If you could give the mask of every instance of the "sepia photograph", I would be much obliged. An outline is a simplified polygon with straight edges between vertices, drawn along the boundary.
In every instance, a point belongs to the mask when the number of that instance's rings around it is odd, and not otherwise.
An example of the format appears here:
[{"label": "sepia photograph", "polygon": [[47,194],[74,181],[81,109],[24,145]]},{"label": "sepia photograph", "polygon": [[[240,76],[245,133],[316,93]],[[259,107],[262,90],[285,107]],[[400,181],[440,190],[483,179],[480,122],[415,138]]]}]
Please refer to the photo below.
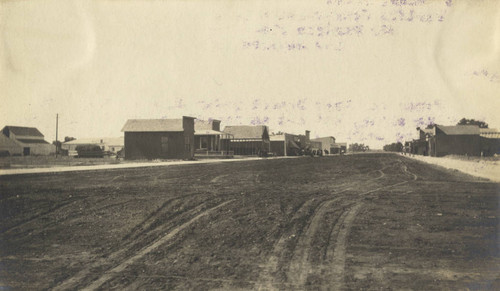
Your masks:
[{"label": "sepia photograph", "polygon": [[500,1],[490,0],[113,0],[0,0],[0,290],[500,290]]}]

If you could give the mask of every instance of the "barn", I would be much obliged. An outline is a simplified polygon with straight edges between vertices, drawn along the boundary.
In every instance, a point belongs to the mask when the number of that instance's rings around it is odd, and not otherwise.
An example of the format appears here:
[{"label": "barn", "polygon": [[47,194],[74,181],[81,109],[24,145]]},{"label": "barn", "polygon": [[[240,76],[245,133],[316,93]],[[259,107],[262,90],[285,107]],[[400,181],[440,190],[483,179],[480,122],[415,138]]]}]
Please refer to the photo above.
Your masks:
[{"label": "barn", "polygon": [[192,159],[194,156],[194,117],[183,116],[181,119],[128,119],[122,130],[124,133],[125,159],[131,160],[140,159]]},{"label": "barn", "polygon": [[233,151],[235,155],[267,155],[270,151],[270,146],[269,131],[267,126],[263,125],[252,126],[244,125],[237,126],[226,126],[223,132],[230,135],[230,151]]},{"label": "barn", "polygon": [[431,130],[426,132],[426,137],[428,152],[430,156],[436,156],[436,157],[448,155],[460,155],[481,156],[481,145],[480,130],[478,126],[474,125],[462,125],[450,126],[434,125]]},{"label": "barn", "polygon": [[194,145],[195,149],[195,155],[200,157],[203,156],[214,156],[229,155],[229,144],[231,136],[228,134],[220,131],[220,125],[221,121],[213,119],[207,121],[196,119],[195,122]]},{"label": "barn", "polygon": [[[44,140],[44,136],[37,128],[31,127],[9,126],[5,126],[2,130],[2,137],[0,140],[0,148],[4,148],[9,151],[10,155],[19,155],[21,154],[25,156],[32,155],[46,155],[55,154],[56,150],[55,146]],[[17,147],[13,145],[17,143]]]}]

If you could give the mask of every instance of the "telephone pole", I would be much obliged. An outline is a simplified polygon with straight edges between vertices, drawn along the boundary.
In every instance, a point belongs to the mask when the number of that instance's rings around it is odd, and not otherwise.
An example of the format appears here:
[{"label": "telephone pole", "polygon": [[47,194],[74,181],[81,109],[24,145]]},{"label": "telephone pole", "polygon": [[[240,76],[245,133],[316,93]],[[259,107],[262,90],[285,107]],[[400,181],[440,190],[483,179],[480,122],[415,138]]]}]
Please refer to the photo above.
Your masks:
[{"label": "telephone pole", "polygon": [[57,159],[58,151],[58,114],[56,114],[56,157]]}]

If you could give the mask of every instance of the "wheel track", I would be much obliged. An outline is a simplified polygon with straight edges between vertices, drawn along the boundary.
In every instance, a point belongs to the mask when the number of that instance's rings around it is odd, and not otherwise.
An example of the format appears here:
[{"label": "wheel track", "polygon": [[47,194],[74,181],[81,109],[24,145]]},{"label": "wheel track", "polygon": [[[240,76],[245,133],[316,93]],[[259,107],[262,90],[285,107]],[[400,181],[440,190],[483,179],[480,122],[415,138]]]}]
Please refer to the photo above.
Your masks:
[{"label": "wheel track", "polygon": [[[263,267],[259,277],[258,283],[256,286],[258,290],[273,290],[276,283],[272,275],[277,271],[279,261],[285,251],[285,246],[287,242],[294,234],[290,235],[287,231],[286,234],[281,236],[279,240],[275,244],[272,252],[267,262]],[[314,208],[314,214],[308,226],[305,226],[305,233],[314,233],[320,223],[321,215],[318,215],[318,209],[322,212],[321,208],[326,210],[325,204],[332,204],[340,199],[340,197],[336,197],[336,198],[324,201]],[[306,201],[301,206],[295,213],[291,220],[292,221],[299,219],[311,206],[318,198],[314,198]],[[292,257],[301,257],[298,262],[293,264],[294,268],[305,269],[301,267],[302,265],[307,258],[308,253],[300,251],[300,246],[295,246],[296,252]],[[309,246],[312,238],[308,235],[304,241],[299,241],[298,244],[304,246]],[[346,188],[333,194],[337,195],[350,190],[350,188]],[[290,284],[298,286],[295,282]],[[288,269],[292,266],[290,262]],[[313,226],[311,231],[311,223]],[[283,284],[279,283],[277,284],[281,285]]]},{"label": "wheel track", "polygon": [[334,199],[328,200],[322,203],[317,207],[309,225],[303,235],[300,237],[295,249],[292,259],[289,266],[288,278],[292,280],[292,285],[297,286],[305,286],[309,274],[314,272],[310,259],[313,245],[312,246],[313,239],[318,231],[322,223],[325,219],[326,212],[330,210],[332,206],[343,197],[339,197]]},{"label": "wheel track", "polygon": [[[344,207],[350,207],[349,209],[341,212],[336,223],[330,231],[329,242],[333,242],[325,252],[324,264],[313,266],[308,260],[311,250],[310,246],[313,238],[319,227],[323,217],[327,213],[327,209],[342,198],[340,197],[325,201],[315,208],[315,212],[310,223],[303,232],[306,237],[301,237],[295,249],[294,255],[289,264],[289,277],[293,280],[285,285],[290,288],[304,289],[307,286],[318,286],[316,285],[307,285],[307,279],[309,274],[318,274],[323,272],[330,273],[326,276],[333,279],[326,283],[335,290],[340,290],[344,288],[344,276],[346,252],[346,245],[349,232],[357,214],[364,204],[360,199],[367,195],[375,193],[381,190],[405,184],[410,181],[403,181],[394,184],[378,187],[374,189],[357,194],[355,201],[348,202]],[[282,236],[276,244],[271,255],[261,273],[257,286],[257,290],[274,290],[276,285],[282,286],[284,284],[273,282],[272,274],[277,270],[280,255],[284,250],[286,240],[286,236]],[[380,173],[380,176],[368,179],[365,183],[381,179],[387,175],[382,171],[396,164],[392,163],[374,171]],[[416,174],[413,179],[416,180]],[[318,285],[324,287],[324,284]],[[340,194],[342,191],[335,194]]]},{"label": "wheel track", "polygon": [[[23,221],[17,223],[5,229],[0,233],[4,234],[8,234],[13,230],[17,228],[22,227],[29,223],[33,222],[33,221],[51,214],[58,210],[60,210],[71,204],[73,204],[83,200],[89,197],[83,197],[79,196],[81,197],[76,197],[72,199],[69,201],[61,203],[58,205],[31,217]],[[97,202],[103,201],[105,199],[102,199]]]},{"label": "wheel track", "polygon": [[[134,255],[122,258],[130,245],[119,249],[110,255],[105,259],[101,259],[93,263],[70,278],[62,282],[53,288],[53,290],[64,290],[77,288],[79,283],[92,274],[92,270],[100,267],[112,261],[118,261],[115,266],[109,269],[102,276],[81,290],[94,290],[98,288],[103,284],[114,277],[118,273],[122,272],[126,268],[149,253],[165,243],[171,240],[179,233],[197,221],[201,218],[210,214],[214,211],[234,201],[234,199],[219,204],[196,215],[186,222],[178,226],[173,228],[164,235],[139,251]],[[203,205],[200,205],[196,208],[202,208]],[[133,241],[131,245],[136,244]]]}]

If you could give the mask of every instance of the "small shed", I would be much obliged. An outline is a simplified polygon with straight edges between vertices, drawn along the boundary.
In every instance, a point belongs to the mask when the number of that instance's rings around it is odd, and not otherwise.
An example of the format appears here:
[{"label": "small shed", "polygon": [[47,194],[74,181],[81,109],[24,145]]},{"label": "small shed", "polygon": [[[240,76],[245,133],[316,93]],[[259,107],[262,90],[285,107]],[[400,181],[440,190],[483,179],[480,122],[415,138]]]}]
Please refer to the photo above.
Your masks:
[{"label": "small shed", "polygon": [[122,130],[124,133],[125,159],[133,160],[136,159],[192,159],[194,156],[194,117],[183,116],[181,119],[128,119]]}]

